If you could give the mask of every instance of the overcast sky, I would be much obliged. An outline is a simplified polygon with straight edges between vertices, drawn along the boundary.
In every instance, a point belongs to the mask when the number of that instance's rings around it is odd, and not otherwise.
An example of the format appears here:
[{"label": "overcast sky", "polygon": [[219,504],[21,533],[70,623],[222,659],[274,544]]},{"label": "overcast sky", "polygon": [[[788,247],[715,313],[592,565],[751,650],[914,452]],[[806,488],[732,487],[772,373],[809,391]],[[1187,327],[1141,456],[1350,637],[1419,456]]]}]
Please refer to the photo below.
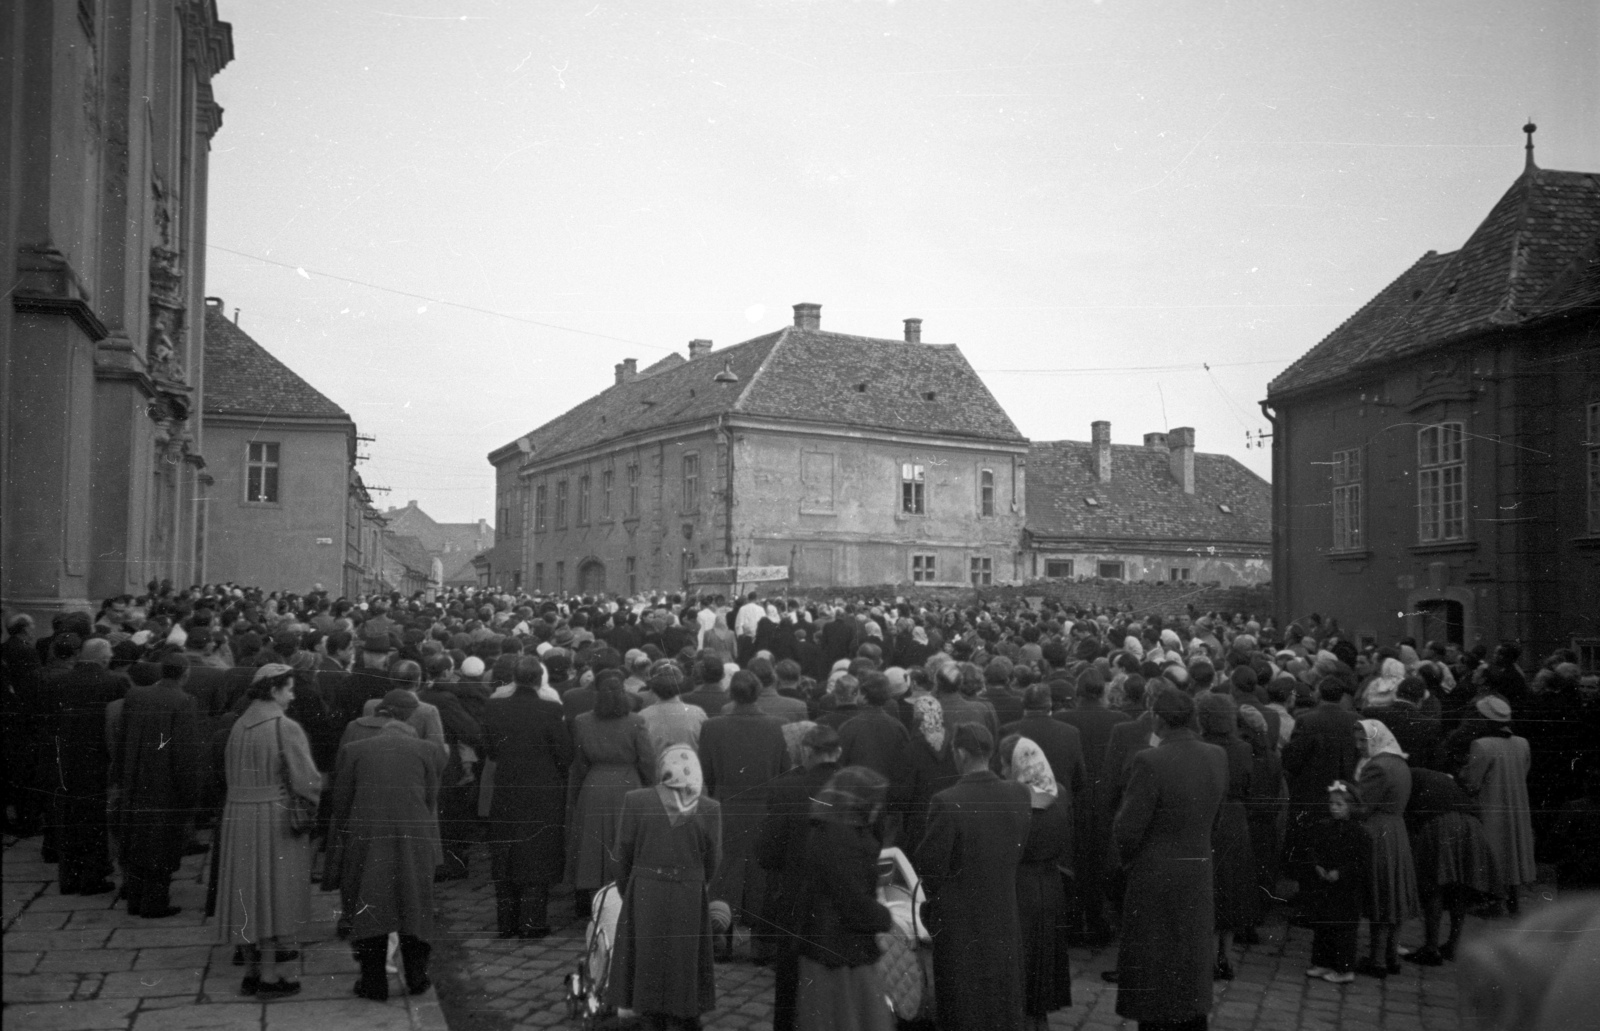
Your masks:
[{"label": "overcast sky", "polygon": [[606,387],[623,357],[647,364],[698,336],[724,347],[786,325],[795,302],[821,303],[823,329],[898,338],[903,317],[923,317],[925,341],[958,343],[1023,433],[1035,439],[1088,439],[1090,421],[1109,418],[1115,442],[1138,443],[1145,432],[1192,424],[1200,451],[1228,452],[1266,476],[1268,452],[1245,449],[1245,432],[1268,429],[1258,407],[1268,381],[1425,251],[1457,248],[1522,170],[1523,121],[1535,119],[1542,167],[1600,171],[1600,5],[1572,0],[1278,3],[1209,0],[580,2],[218,0],[233,30],[237,58],[213,83],[226,115],[211,155],[208,292],[223,297],[246,331],[349,412],[372,442],[362,472],[388,506],[414,499],[441,521],[495,517],[489,452]]}]

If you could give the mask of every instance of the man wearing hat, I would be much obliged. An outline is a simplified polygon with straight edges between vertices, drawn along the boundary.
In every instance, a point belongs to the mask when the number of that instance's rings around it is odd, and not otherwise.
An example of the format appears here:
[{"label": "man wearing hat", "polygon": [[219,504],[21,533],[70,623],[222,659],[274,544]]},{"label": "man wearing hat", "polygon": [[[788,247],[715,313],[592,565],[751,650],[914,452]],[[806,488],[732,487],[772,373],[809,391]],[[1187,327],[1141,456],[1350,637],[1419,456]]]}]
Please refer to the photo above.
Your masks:
[{"label": "man wearing hat", "polygon": [[388,631],[369,620],[362,628],[360,657],[356,668],[338,687],[333,699],[340,719],[349,720],[363,714],[367,702],[383,697],[395,684],[388,670],[397,647]]}]

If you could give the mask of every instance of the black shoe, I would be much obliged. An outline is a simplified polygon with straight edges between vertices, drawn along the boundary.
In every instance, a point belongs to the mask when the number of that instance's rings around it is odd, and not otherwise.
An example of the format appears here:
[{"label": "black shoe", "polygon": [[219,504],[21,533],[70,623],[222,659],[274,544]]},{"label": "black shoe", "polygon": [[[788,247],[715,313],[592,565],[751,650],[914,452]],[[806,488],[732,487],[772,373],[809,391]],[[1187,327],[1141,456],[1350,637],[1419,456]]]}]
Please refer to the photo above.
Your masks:
[{"label": "black shoe", "polygon": [[1218,980],[1231,981],[1235,979],[1235,972],[1229,960],[1223,957],[1219,957],[1214,967],[1214,980]]},{"label": "black shoe", "polygon": [[413,995],[420,995],[425,993],[433,986],[430,978],[425,975],[415,984],[408,982],[407,987],[408,994]]},{"label": "black shoe", "polygon": [[163,909],[154,911],[142,911],[136,914],[147,919],[162,919],[176,915],[181,912],[181,907],[173,906],[168,906]]},{"label": "black shoe", "polygon": [[353,993],[358,997],[372,1001],[383,1002],[387,1002],[388,998],[387,987],[380,993],[376,991],[368,991],[364,989],[362,981],[358,980],[353,987]]},{"label": "black shoe", "polygon": [[275,955],[275,963],[287,963],[295,961],[300,958],[300,950],[276,950]]},{"label": "black shoe", "polygon": [[255,994],[259,997],[269,998],[283,998],[297,994],[303,989],[299,981],[289,981],[280,977],[276,982],[262,982],[258,984]]},{"label": "black shoe", "polygon": [[210,849],[209,845],[196,841],[192,841],[184,847],[183,856],[190,856],[203,855],[208,853]]},{"label": "black shoe", "polygon": [[1386,966],[1369,959],[1362,959],[1356,964],[1355,972],[1362,975],[1383,979],[1387,977],[1389,972]]},{"label": "black shoe", "polygon": [[240,989],[240,994],[247,996],[256,996],[260,987],[260,980],[259,975],[248,975],[243,978]]},{"label": "black shoe", "polygon": [[233,966],[245,966],[245,957],[244,946],[238,944],[233,951],[231,962]]},{"label": "black shoe", "polygon": [[1454,942],[1448,941],[1439,948],[1439,953],[1442,959],[1446,961],[1454,961],[1455,958],[1456,946]]}]

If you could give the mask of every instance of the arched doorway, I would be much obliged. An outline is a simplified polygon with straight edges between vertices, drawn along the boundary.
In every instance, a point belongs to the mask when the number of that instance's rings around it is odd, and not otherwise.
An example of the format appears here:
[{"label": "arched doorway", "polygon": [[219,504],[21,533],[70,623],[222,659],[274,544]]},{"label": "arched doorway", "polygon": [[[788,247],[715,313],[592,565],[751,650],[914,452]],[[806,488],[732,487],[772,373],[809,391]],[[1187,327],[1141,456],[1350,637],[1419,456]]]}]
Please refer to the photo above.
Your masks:
[{"label": "arched doorway", "polygon": [[604,593],[606,580],[604,564],[597,559],[586,559],[578,568],[578,591],[582,594],[597,594]]}]

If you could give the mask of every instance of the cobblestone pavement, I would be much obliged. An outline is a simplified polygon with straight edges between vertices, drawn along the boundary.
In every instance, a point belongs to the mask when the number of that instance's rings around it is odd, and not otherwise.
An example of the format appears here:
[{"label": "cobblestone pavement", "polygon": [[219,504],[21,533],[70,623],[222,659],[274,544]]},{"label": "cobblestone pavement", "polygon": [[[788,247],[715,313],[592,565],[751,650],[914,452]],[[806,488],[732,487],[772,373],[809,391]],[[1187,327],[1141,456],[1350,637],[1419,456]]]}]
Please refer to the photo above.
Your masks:
[{"label": "cobblestone pavement", "polygon": [[300,979],[304,990],[297,996],[265,1003],[238,994],[243,970],[231,964],[232,947],[212,945],[214,922],[204,921],[206,855],[187,858],[173,884],[172,900],[183,912],[158,921],[132,917],[114,903],[115,895],[63,896],[57,891],[55,866],[41,861],[39,838],[5,840],[3,860],[3,1022],[7,1031],[391,1031],[444,1031],[444,1019],[433,991],[413,999],[404,995],[399,977],[394,978],[390,1003],[380,1005],[351,995],[358,969],[347,944],[333,936],[335,895],[313,890],[313,940],[302,944],[301,958],[286,975]]},{"label": "cobblestone pavement", "polygon": [[[1236,950],[1236,980],[1218,983],[1210,1027],[1224,1031],[1377,1031],[1455,1031],[1463,1025],[1458,1013],[1455,965],[1427,969],[1407,963],[1402,974],[1382,980],[1359,976],[1353,984],[1338,986],[1303,976],[1309,963],[1310,930],[1287,927],[1280,917],[1263,927],[1263,944]],[[543,941],[503,941],[494,936],[493,892],[486,857],[476,854],[471,878],[439,886],[440,933],[450,935],[449,962],[440,966],[438,976],[451,979],[441,996],[452,1031],[492,1031],[513,1027],[546,1027],[566,1024],[564,976],[574,969],[583,950],[584,924],[571,919],[570,899],[559,897],[552,906],[553,923],[565,926]],[[1116,950],[1073,949],[1073,1006],[1051,1016],[1051,1029],[1093,1031],[1136,1027],[1115,1015],[1116,987],[1101,981],[1100,972],[1115,968]],[[717,1009],[703,1019],[705,1028],[765,1031],[771,1027],[772,974],[768,969],[745,962],[717,964]],[[1402,932],[1402,942],[1421,944],[1421,925],[1415,921]],[[1467,938],[1497,923],[1468,918]]]}]

